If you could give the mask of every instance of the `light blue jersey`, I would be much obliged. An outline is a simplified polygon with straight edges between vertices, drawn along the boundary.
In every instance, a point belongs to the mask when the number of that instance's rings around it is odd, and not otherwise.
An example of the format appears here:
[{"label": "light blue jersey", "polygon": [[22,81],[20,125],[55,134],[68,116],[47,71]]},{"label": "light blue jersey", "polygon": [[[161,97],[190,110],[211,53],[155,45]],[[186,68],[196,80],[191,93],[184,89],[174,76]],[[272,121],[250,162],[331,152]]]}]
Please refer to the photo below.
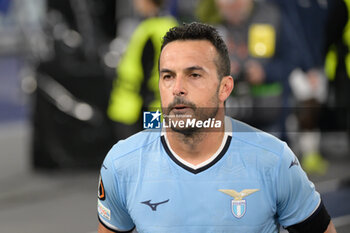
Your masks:
[{"label": "light blue jersey", "polygon": [[266,133],[257,130],[241,122],[225,117],[225,134],[222,144],[216,153],[209,159],[201,164],[194,166],[181,159],[170,147],[165,134],[161,132],[143,131],[123,141],[118,142],[109,152],[101,168],[101,177],[99,191],[98,209],[99,219],[104,226],[115,231],[127,231],[135,227],[139,233],[219,233],[244,232],[269,233],[278,232],[279,225],[288,226],[301,222],[309,217],[317,208],[320,203],[320,196],[299,165],[298,160],[285,143]]}]

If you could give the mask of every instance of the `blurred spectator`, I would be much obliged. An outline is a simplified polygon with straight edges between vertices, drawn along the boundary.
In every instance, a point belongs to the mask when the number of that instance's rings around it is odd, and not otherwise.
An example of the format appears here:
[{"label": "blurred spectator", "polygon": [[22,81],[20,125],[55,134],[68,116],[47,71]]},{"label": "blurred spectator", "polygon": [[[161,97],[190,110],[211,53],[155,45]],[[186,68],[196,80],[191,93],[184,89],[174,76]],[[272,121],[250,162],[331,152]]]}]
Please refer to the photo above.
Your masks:
[{"label": "blurred spectator", "polygon": [[332,109],[336,109],[335,114],[331,119],[334,125],[333,127],[337,129],[346,129],[348,132],[348,138],[350,141],[350,65],[350,0],[333,0],[327,24],[327,32],[326,47],[327,53],[325,67],[326,74],[329,79],[330,87],[330,102],[329,104]]},{"label": "blurred spectator", "polygon": [[135,9],[143,19],[134,32],[130,40],[128,47],[117,68],[117,76],[111,94],[108,110],[108,115],[115,123],[115,130],[118,138],[123,139],[142,129],[142,109],[149,109],[153,110],[160,109],[160,100],[158,88],[158,59],[160,51],[161,40],[163,36],[169,29],[177,24],[176,20],[173,17],[164,15],[161,11],[163,0],[134,0],[134,5]]},{"label": "blurred spectator", "polygon": [[198,19],[202,22],[210,24],[218,24],[223,20],[218,8],[217,4],[216,4],[215,0],[201,0],[198,4],[195,12],[197,19]]},{"label": "blurred spectator", "polygon": [[0,0],[0,30],[1,34],[0,47],[0,55],[11,56],[15,55],[24,64],[29,62],[31,63],[36,61],[40,57],[44,55],[47,51],[46,43],[43,39],[44,37],[42,29],[42,23],[44,19],[45,12],[45,0]]},{"label": "blurred spectator", "polygon": [[284,18],[290,22],[288,29],[295,35],[293,40],[294,44],[293,48],[297,51],[293,61],[294,69],[290,76],[289,81],[296,103],[296,114],[298,121],[298,126],[300,133],[298,136],[298,144],[302,157],[301,163],[306,172],[311,173],[324,174],[327,169],[327,161],[321,156],[320,149],[320,142],[321,138],[320,127],[320,121],[321,105],[325,102],[327,95],[327,81],[323,70],[324,56],[323,52],[324,44],[326,22],[329,6],[327,0],[288,0],[284,1],[275,1],[281,8]]},{"label": "blurred spectator", "polygon": [[27,99],[21,88],[21,81],[29,69],[33,61],[35,56],[39,55],[45,45],[40,44],[43,33],[40,26],[43,14],[43,1],[39,0],[0,0],[0,84],[0,120],[7,120],[11,121],[18,120],[25,120],[27,117]]},{"label": "blurred spectator", "polygon": [[188,23],[192,22],[196,19],[194,10],[200,0],[165,0],[167,7],[172,15],[177,18],[179,22],[184,22]]},{"label": "blurred spectator", "polygon": [[[236,118],[241,119],[257,127],[283,137],[285,117],[282,106],[288,94],[288,86],[287,78],[292,68],[290,60],[292,55],[290,51],[290,37],[281,19],[279,10],[273,4],[251,0],[215,0],[221,16],[223,20],[219,28],[228,46],[231,62],[231,71],[236,83],[234,94],[235,96],[227,101],[226,106],[228,109],[228,113]],[[201,3],[212,4],[206,0]]]}]

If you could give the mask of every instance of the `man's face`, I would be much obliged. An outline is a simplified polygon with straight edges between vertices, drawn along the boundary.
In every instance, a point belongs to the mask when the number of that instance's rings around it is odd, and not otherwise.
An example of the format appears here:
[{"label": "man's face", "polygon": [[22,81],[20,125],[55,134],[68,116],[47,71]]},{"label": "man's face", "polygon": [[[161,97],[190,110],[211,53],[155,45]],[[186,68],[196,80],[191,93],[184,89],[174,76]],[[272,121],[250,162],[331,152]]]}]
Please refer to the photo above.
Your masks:
[{"label": "man's face", "polygon": [[[172,42],[166,45],[161,53],[159,65],[160,74],[159,87],[161,98],[163,114],[170,117],[171,120],[181,120],[181,118],[195,118],[203,121],[216,116],[219,107],[223,107],[223,101],[219,100],[218,96],[220,80],[218,79],[217,68],[215,62],[218,56],[215,47],[209,41],[203,40],[189,40],[181,41]],[[172,128],[176,131],[182,131],[186,129],[176,129]]]}]

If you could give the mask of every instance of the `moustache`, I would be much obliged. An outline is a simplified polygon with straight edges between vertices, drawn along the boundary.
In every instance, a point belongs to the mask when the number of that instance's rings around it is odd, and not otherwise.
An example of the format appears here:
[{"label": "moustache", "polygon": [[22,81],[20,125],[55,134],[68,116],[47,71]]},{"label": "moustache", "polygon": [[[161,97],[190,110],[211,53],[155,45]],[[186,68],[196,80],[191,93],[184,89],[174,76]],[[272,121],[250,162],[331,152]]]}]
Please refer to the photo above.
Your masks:
[{"label": "moustache", "polygon": [[175,97],[173,101],[168,105],[168,111],[170,111],[175,108],[176,105],[185,105],[185,106],[190,108],[194,110],[196,109],[196,105],[195,104],[184,99],[180,97]]}]

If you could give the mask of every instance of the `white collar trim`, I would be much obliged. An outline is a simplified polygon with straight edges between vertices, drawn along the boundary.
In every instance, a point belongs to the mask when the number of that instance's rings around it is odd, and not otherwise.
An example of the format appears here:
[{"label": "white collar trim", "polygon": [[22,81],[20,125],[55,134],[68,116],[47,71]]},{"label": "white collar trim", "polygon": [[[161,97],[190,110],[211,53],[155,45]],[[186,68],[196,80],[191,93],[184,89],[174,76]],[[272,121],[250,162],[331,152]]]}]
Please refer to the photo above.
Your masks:
[{"label": "white collar trim", "polygon": [[186,166],[195,170],[196,170],[205,166],[209,164],[213,161],[215,160],[215,159],[220,153],[223,149],[229,136],[232,137],[232,123],[230,118],[226,116],[225,117],[225,130],[223,139],[221,144],[217,151],[208,159],[197,165],[194,165],[184,160],[172,150],[165,132],[163,128],[161,135],[164,136],[166,143],[169,149],[175,158],[180,162]]}]

